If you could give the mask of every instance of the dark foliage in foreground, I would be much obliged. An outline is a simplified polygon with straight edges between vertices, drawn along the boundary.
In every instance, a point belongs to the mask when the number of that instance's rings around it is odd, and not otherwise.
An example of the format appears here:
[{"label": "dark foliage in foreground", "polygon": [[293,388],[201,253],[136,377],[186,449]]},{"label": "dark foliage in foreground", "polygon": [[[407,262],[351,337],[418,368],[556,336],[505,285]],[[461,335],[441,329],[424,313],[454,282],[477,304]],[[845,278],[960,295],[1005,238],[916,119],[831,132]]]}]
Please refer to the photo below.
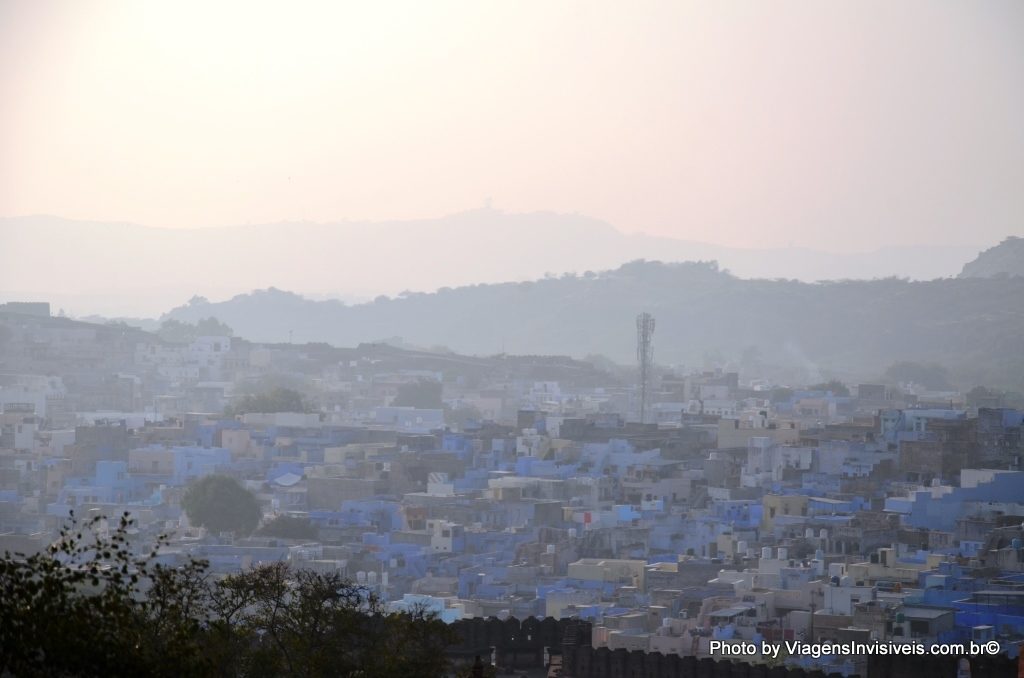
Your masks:
[{"label": "dark foliage in foreground", "polygon": [[286,563],[263,566],[219,579],[210,574],[206,562],[192,560],[180,568],[160,565],[158,551],[163,539],[149,553],[134,553],[128,539],[133,522],[127,515],[108,530],[102,518],[72,522],[46,551],[30,556],[6,553],[0,561],[0,675],[89,677],[94,676],[441,676],[448,669],[444,649],[454,640],[446,624],[423,613],[387,613],[381,601],[370,591],[334,574],[291,569]]}]

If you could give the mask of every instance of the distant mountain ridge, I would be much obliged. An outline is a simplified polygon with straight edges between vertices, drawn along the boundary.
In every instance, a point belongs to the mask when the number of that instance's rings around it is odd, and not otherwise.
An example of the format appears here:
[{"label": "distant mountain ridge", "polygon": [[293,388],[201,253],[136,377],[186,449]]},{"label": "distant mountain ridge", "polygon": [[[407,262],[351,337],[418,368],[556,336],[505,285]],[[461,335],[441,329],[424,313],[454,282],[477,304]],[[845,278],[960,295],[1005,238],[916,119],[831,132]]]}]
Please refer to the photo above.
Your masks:
[{"label": "distant mountain ridge", "polygon": [[743,280],[706,263],[667,264],[637,261],[606,272],[517,283],[485,284],[407,295],[351,306],[335,301],[313,301],[276,289],[258,290],[217,304],[198,297],[164,316],[191,322],[211,315],[231,326],[239,336],[258,341],[325,342],[345,346],[396,336],[418,346],[445,346],[461,353],[486,355],[504,352],[523,354],[604,355],[627,364],[634,358],[634,318],[639,311],[650,311],[656,318],[656,360],[701,367],[705,359],[728,362],[759,361],[779,374],[791,375],[793,383],[811,383],[827,376],[855,379],[873,378],[897,361],[943,364],[958,384],[968,387],[982,384],[1024,391],[1024,354],[1020,350],[1020,337],[1024,332],[1024,277],[1000,279],[974,278],[914,282],[898,279],[812,283],[785,280]]},{"label": "distant mountain ridge", "polygon": [[0,219],[0,299],[42,299],[77,315],[152,316],[198,293],[216,299],[273,286],[320,298],[371,299],[380,294],[394,295],[404,290],[429,291],[445,287],[537,279],[547,274],[608,270],[637,259],[676,261],[716,261],[724,268],[743,278],[832,279],[866,279],[892,276],[926,279],[954,276],[979,249],[975,247],[886,247],[874,252],[838,254],[800,248],[738,249],[662,237],[622,233],[605,222],[576,214],[508,213],[491,209],[477,209],[434,219],[380,222],[288,223],[201,229],[161,229],[122,223],[83,222],[43,216]]},{"label": "distant mountain ridge", "polygon": [[1014,236],[1010,236],[999,244],[980,253],[976,259],[965,264],[959,277],[990,277],[1003,275],[1016,276],[1024,276],[1024,238]]}]

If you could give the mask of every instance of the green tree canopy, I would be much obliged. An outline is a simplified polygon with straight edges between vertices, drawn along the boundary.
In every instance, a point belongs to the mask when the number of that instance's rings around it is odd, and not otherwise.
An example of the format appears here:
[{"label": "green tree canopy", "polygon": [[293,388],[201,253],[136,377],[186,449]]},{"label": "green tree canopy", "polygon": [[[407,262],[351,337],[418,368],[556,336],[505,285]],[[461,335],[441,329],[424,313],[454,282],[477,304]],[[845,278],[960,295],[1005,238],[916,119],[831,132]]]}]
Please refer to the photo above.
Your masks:
[{"label": "green tree canopy", "polygon": [[850,396],[849,388],[842,382],[837,379],[831,379],[831,380],[814,385],[809,387],[810,390],[827,391],[832,392],[834,396],[846,397]]},{"label": "green tree canopy", "polygon": [[226,413],[231,416],[249,413],[274,413],[285,412],[308,413],[313,411],[312,405],[306,401],[301,393],[292,389],[278,387],[263,393],[245,395],[235,404],[227,408]]},{"label": "green tree canopy", "polygon": [[308,518],[302,518],[282,514],[275,517],[260,527],[257,533],[261,536],[267,536],[288,539],[317,539],[319,535],[318,529],[311,522]]},{"label": "green tree canopy", "polygon": [[396,396],[392,404],[401,407],[413,407],[425,409],[442,409],[443,405],[442,394],[442,384],[436,381],[424,379],[400,385]]},{"label": "green tree canopy", "polygon": [[259,523],[261,516],[261,509],[255,496],[231,477],[220,475],[208,475],[192,483],[185,492],[182,504],[192,524],[201,526],[213,532],[232,532],[244,535],[250,534]]},{"label": "green tree canopy", "polygon": [[162,322],[157,332],[158,336],[163,340],[174,343],[189,343],[201,336],[233,336],[234,332],[229,326],[214,317],[207,317],[198,321],[194,324],[189,323],[170,318]]}]

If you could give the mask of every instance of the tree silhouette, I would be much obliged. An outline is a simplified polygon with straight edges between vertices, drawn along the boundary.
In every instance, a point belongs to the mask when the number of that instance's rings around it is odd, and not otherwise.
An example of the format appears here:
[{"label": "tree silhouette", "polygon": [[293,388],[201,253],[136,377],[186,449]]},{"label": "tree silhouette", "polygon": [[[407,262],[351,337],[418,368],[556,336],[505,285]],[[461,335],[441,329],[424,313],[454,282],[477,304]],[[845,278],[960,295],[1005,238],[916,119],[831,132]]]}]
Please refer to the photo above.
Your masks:
[{"label": "tree silhouette", "polygon": [[849,388],[842,382],[836,379],[833,379],[828,381],[810,386],[808,390],[817,391],[830,391],[835,396],[842,397],[846,397],[850,396]]},{"label": "tree silhouette", "polygon": [[0,566],[0,675],[89,677],[112,676],[222,676],[248,678],[268,676],[362,676],[439,678],[449,671],[444,649],[456,640],[449,627],[423,610],[390,614],[376,593],[334,574],[293,569],[284,563],[257,567],[221,578],[210,577],[207,562],[190,559],[179,567],[165,567],[154,560],[167,539],[161,536],[152,550],[139,556],[128,540],[135,526],[126,513],[112,530],[100,516],[82,523],[73,518],[49,549],[34,555],[4,553]]},{"label": "tree silhouette", "polygon": [[287,539],[318,539],[318,531],[308,518],[301,518],[281,514],[266,523],[258,530],[257,534],[264,536],[277,537]]},{"label": "tree silhouette", "polygon": [[251,533],[259,523],[262,513],[256,497],[231,477],[220,475],[208,475],[192,483],[183,497],[182,504],[192,524],[202,526],[215,533],[226,532],[247,535]]},{"label": "tree silhouette", "polygon": [[264,393],[246,395],[236,404],[227,408],[226,413],[231,416],[249,413],[273,413],[286,412],[307,413],[312,411],[311,405],[305,401],[301,393],[291,389],[278,387]]},{"label": "tree silhouette", "polygon": [[398,388],[396,396],[392,404],[398,406],[413,407],[427,409],[442,409],[443,405],[442,396],[442,384],[436,381],[421,379],[415,382],[401,384]]}]

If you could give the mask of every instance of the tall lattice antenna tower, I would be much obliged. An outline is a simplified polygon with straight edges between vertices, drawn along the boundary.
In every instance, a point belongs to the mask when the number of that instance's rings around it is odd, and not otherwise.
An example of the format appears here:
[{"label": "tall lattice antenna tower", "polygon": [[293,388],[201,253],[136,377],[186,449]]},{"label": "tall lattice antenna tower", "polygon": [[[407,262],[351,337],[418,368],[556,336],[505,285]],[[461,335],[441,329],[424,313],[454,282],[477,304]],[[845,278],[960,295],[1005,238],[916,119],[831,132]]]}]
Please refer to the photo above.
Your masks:
[{"label": "tall lattice antenna tower", "polygon": [[644,312],[637,316],[636,320],[637,334],[637,357],[639,368],[640,407],[640,423],[646,423],[646,414],[649,382],[653,366],[653,347],[652,340],[655,327],[655,319],[651,314]]}]

